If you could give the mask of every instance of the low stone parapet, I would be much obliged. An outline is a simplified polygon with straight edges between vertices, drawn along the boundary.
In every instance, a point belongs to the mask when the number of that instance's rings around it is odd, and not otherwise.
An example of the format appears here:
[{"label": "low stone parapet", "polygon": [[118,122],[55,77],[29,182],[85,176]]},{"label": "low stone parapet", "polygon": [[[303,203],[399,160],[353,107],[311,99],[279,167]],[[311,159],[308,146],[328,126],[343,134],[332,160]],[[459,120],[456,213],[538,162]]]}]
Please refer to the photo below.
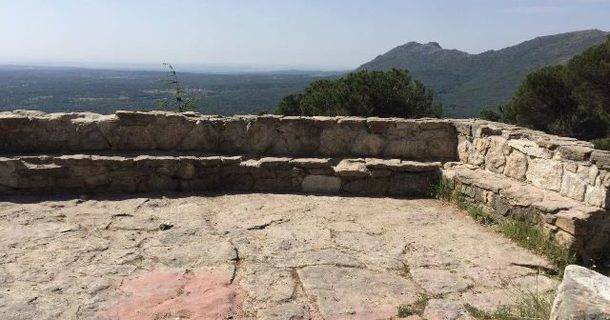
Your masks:
[{"label": "low stone parapet", "polygon": [[201,115],[197,113],[145,112],[118,111],[114,114],[106,115],[87,113],[61,113],[49,114],[29,111],[13,112],[0,112],[0,154],[46,153],[131,152],[137,151],[143,153],[160,151],[183,152],[200,152],[230,155],[284,156],[293,157],[360,157],[397,158],[421,161],[453,161],[457,159],[457,140],[454,126],[449,120],[431,119],[367,118],[347,117],[285,117],[270,115],[221,117]]},{"label": "low stone parapet", "polygon": [[173,191],[191,192],[196,191],[258,191],[339,194],[408,196],[427,196],[430,188],[440,177],[440,163],[424,163],[394,159],[356,158],[357,159],[268,157],[256,158],[241,156],[162,156],[146,155],[136,156],[114,155],[64,155],[60,156],[22,156],[0,159],[0,194],[48,194],[131,193]]},{"label": "low stone parapet", "polygon": [[557,192],[564,196],[595,207],[610,208],[610,151],[594,150],[591,143],[567,137],[561,137],[511,125],[480,120],[454,120],[458,134],[458,153],[460,162],[471,164],[491,172],[501,174],[513,179],[544,189]]}]

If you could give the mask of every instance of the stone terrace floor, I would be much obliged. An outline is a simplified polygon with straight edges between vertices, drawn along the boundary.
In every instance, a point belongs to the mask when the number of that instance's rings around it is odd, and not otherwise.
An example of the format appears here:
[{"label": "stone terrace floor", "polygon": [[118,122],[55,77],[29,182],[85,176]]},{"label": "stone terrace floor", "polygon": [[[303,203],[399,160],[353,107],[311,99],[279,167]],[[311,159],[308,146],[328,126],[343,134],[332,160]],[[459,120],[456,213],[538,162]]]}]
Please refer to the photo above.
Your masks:
[{"label": "stone terrace floor", "polygon": [[493,310],[524,291],[549,290],[556,286],[556,281],[538,273],[534,265],[547,265],[544,259],[526,251],[488,228],[477,224],[461,211],[435,200],[262,194],[222,195],[52,200],[29,198],[0,199],[0,319],[388,319],[396,316],[398,306],[413,304],[424,296],[429,297],[422,317],[428,319],[471,319],[464,308],[465,303],[484,310]]}]

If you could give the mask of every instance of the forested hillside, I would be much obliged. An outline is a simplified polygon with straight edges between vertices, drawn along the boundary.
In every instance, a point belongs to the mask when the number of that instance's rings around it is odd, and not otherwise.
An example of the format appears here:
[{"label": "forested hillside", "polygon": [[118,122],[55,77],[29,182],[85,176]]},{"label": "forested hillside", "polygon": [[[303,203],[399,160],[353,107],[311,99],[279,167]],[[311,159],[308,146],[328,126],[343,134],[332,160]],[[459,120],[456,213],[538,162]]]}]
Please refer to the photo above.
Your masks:
[{"label": "forested hillside", "polygon": [[446,115],[450,116],[465,117],[476,116],[483,108],[504,103],[510,98],[526,75],[530,72],[544,66],[566,63],[569,59],[590,47],[601,43],[605,40],[608,33],[600,30],[587,30],[540,37],[497,51],[489,51],[479,54],[471,54],[457,50],[444,49],[437,43],[422,44],[413,42],[397,47],[363,65],[358,69],[375,70],[388,70],[394,68],[408,69],[413,77],[434,89],[440,102],[444,105]]}]

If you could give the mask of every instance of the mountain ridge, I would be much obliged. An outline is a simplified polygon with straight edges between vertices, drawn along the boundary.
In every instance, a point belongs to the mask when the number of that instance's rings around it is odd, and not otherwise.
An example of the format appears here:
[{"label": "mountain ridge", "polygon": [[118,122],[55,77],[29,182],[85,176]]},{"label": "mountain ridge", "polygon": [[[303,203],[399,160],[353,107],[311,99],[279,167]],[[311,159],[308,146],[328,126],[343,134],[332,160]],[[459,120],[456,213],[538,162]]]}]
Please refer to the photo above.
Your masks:
[{"label": "mountain ridge", "polygon": [[439,100],[445,107],[447,116],[462,117],[476,116],[482,109],[506,102],[511,96],[528,73],[543,66],[566,63],[569,59],[592,46],[603,42],[610,33],[596,29],[585,30],[541,36],[498,50],[490,50],[475,54],[455,49],[445,49],[437,42],[420,43],[411,41],[396,47],[360,66],[357,70],[387,70],[392,68],[407,69],[414,77],[435,90]]}]

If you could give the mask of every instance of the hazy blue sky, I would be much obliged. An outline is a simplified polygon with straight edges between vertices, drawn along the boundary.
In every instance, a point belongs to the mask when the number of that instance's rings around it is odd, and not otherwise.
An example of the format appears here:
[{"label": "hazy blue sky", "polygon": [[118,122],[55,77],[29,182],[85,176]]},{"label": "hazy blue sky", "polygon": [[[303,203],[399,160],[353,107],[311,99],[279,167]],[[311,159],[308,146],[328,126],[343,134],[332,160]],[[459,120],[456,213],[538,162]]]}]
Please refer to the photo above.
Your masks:
[{"label": "hazy blue sky", "polygon": [[171,1],[153,0],[0,0],[0,63],[74,63],[93,62],[159,64],[165,60],[176,63],[268,66],[275,65],[303,68],[345,69],[354,67],[393,47],[409,41],[436,41],[446,48],[456,48],[474,53],[509,46],[536,36],[592,28],[610,30],[610,0],[447,0],[443,1],[355,0],[214,0],[175,0]]}]

